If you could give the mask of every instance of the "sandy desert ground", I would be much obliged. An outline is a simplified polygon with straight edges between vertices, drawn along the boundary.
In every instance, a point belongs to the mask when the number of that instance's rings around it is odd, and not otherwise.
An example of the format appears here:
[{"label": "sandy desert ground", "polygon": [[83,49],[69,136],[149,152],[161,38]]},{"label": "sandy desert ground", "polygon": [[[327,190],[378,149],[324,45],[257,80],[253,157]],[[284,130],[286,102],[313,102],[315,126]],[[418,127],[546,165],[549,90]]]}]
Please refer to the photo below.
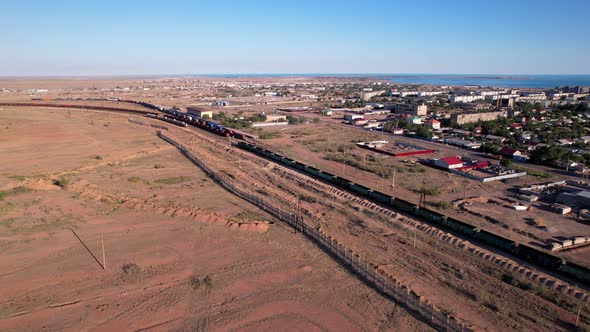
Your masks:
[{"label": "sandy desert ground", "polygon": [[[304,238],[251,205],[232,196],[214,184],[172,147],[155,137],[153,130],[128,124],[128,116],[109,113],[35,109],[5,109],[0,110],[0,189],[4,193],[0,208],[0,331],[20,331],[209,330],[213,331],[266,330],[344,331],[381,330],[431,330],[426,325],[364,285]],[[102,238],[105,247],[106,271],[102,267]]]},{"label": "sandy desert ground", "polygon": [[[50,108],[0,107],[0,153],[6,161],[0,165],[0,246],[2,250],[0,281],[12,286],[0,288],[4,301],[0,302],[0,330],[190,330],[273,330],[285,328],[300,330],[427,330],[431,329],[392,302],[376,294],[290,228],[218,187],[174,148],[155,136],[154,128],[129,123],[131,115]],[[577,307],[582,308],[582,322],[588,322],[588,304],[579,302],[574,289],[518,262],[500,265],[492,252],[468,251],[450,243],[448,234],[434,236],[429,227],[403,217],[387,218],[364,205],[336,195],[308,189],[301,181],[290,178],[268,161],[227,148],[226,141],[197,129],[171,127],[169,132],[219,172],[268,201],[292,210],[299,204],[309,221],[445,310],[486,330],[567,330],[573,327]],[[324,126],[291,126],[280,129],[281,137],[264,141],[271,149],[404,198],[417,201],[416,191],[426,177],[444,193],[436,200],[452,200],[462,197],[461,179],[428,169],[423,173],[410,171],[412,164],[388,160],[392,165],[407,169],[392,189],[389,181],[338,162],[322,159],[321,149],[350,144],[355,138],[379,139],[379,135],[370,135]],[[468,186],[466,196],[486,196],[506,189],[504,184],[488,187]],[[8,93],[5,100],[30,100],[30,96]],[[99,87],[142,83],[98,81]],[[77,83],[48,81],[52,86],[75,87]],[[102,267],[101,236],[104,240],[107,270]],[[503,234],[509,232],[500,226],[493,228]],[[570,254],[585,256],[584,251]]]}]

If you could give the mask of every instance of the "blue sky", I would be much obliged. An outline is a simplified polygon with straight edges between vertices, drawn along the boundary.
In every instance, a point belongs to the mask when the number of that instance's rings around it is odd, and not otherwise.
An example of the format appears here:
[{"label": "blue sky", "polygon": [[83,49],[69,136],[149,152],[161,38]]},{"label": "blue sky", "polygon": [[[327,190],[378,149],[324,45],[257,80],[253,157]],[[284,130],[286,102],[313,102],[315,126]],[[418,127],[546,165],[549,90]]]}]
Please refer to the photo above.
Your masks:
[{"label": "blue sky", "polygon": [[100,75],[234,73],[467,73],[490,74],[590,74],[590,44],[586,38],[590,27],[590,0],[566,0],[561,2],[541,0],[504,1],[452,0],[397,1],[393,0],[337,1],[326,0],[272,1],[134,1],[64,1],[5,1],[0,12],[0,76],[37,75]]}]

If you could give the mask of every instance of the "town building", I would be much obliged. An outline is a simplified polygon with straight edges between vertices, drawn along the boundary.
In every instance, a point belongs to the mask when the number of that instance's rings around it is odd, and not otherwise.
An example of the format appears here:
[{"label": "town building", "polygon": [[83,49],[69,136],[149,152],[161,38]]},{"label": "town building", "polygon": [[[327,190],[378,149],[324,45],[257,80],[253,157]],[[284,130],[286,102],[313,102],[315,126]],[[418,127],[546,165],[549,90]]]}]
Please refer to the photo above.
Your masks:
[{"label": "town building", "polygon": [[504,147],[498,152],[504,157],[514,159],[520,159],[518,158],[522,156],[522,153],[519,151],[515,149],[508,147]]},{"label": "town building", "polygon": [[344,120],[350,122],[354,121],[355,120],[360,120],[364,119],[364,116],[360,114],[350,114],[348,113],[344,115]]},{"label": "town building", "polygon": [[401,91],[403,92],[399,92],[399,96],[401,97],[414,96],[418,96],[419,94],[419,92],[417,91]]},{"label": "town building", "polygon": [[466,111],[477,111],[488,110],[492,108],[493,106],[492,104],[480,102],[473,102],[469,103],[463,103],[457,106],[459,108]]},{"label": "town building", "polygon": [[423,97],[439,95],[447,93],[446,91],[420,91],[418,94],[419,97]]},{"label": "town building", "polygon": [[450,97],[450,102],[453,103],[468,103],[473,102],[479,100],[484,100],[485,96],[477,95],[454,95]]},{"label": "town building", "polygon": [[395,113],[400,114],[405,114],[419,116],[426,116],[428,112],[428,106],[424,104],[417,105],[410,103],[396,103],[396,104],[385,106],[390,109]]},{"label": "town building", "polygon": [[410,116],[412,117],[408,117],[406,120],[409,125],[413,125],[415,124],[417,125],[422,124],[422,118],[415,116]]},{"label": "town building", "polygon": [[467,149],[478,149],[481,147],[481,143],[476,142],[472,142],[468,140],[457,138],[444,138],[443,141],[444,143],[462,148]]},{"label": "town building", "polygon": [[400,135],[404,132],[402,128],[398,128],[392,127],[389,129],[389,133],[390,132],[396,135]]},{"label": "town building", "polygon": [[433,130],[439,130],[441,126],[440,121],[439,121],[435,119],[428,119],[424,121],[425,126]]},{"label": "town building", "polygon": [[225,100],[218,100],[216,101],[211,103],[212,106],[221,106],[223,107],[228,106],[230,105],[229,101]]},{"label": "town building", "polygon": [[486,96],[486,99],[494,101],[501,99],[510,99],[519,97],[519,95],[517,94],[498,94],[500,95],[496,95]]},{"label": "town building", "polygon": [[486,135],[485,138],[486,141],[491,142],[498,144],[499,144],[503,143],[506,139],[506,138],[502,136],[490,135]]},{"label": "town building", "polygon": [[384,90],[380,90],[378,91],[363,91],[361,94],[361,99],[365,101],[367,101],[371,99],[373,97],[379,96],[387,92]]},{"label": "town building", "polygon": [[491,121],[496,120],[501,117],[506,117],[505,112],[501,111],[491,111],[493,112],[488,112],[466,113],[456,113],[451,116],[452,121],[453,121],[460,125],[465,124],[472,123],[480,121]]},{"label": "town building", "polygon": [[434,161],[434,165],[445,169],[453,169],[460,168],[463,166],[463,162],[457,157],[453,156],[451,157],[447,157],[438,159]]},{"label": "town building", "polygon": [[197,107],[190,106],[188,107],[187,108],[187,112],[190,116],[191,115],[201,118],[207,117],[211,119],[213,116],[213,112],[209,110],[204,109]]},{"label": "town building", "polygon": [[265,114],[266,118],[265,122],[276,122],[287,121],[286,117],[285,115],[275,114]]}]

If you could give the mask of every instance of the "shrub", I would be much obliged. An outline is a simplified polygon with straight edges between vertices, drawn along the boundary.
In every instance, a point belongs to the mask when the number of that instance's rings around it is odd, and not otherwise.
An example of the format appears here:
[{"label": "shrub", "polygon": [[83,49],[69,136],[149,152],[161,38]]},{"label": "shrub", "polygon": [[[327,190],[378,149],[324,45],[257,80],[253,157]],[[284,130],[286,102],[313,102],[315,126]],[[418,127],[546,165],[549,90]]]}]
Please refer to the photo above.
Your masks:
[{"label": "shrub", "polygon": [[440,195],[440,191],[438,188],[434,187],[430,187],[426,188],[423,188],[419,191],[422,193],[429,196],[436,196]]},{"label": "shrub", "polygon": [[132,183],[137,183],[141,181],[141,179],[139,177],[135,176],[128,178],[128,181]]},{"label": "shrub", "polygon": [[442,209],[446,209],[445,210],[451,207],[451,203],[447,201],[442,201],[437,204],[438,208]]},{"label": "shrub", "polygon": [[69,182],[63,175],[56,179],[55,179],[52,181],[54,185],[56,185],[62,188],[66,188],[69,183]]},{"label": "shrub", "polygon": [[141,279],[143,274],[143,271],[140,266],[135,263],[127,263],[122,266],[123,277],[124,281],[135,282]]},{"label": "shrub", "polygon": [[194,275],[189,278],[189,286],[195,291],[201,288],[201,287],[205,287],[206,290],[210,290],[213,286],[212,282],[212,278],[208,275],[202,278],[198,275]]},{"label": "shrub", "polygon": [[154,181],[155,183],[162,184],[176,184],[184,182],[191,180],[191,178],[186,176],[180,176],[178,177],[172,177],[159,179]]},{"label": "shrub", "polygon": [[194,275],[189,278],[189,286],[194,290],[195,290],[199,289],[201,285],[201,281],[199,277],[200,276]]},{"label": "shrub", "polygon": [[262,132],[258,135],[260,139],[270,139],[277,138],[282,136],[282,133],[277,131],[272,131],[270,132]]},{"label": "shrub", "polygon": [[212,287],[212,280],[208,274],[203,280],[203,284],[207,289],[211,289]]},{"label": "shrub", "polygon": [[0,201],[4,199],[6,196],[22,194],[26,193],[31,191],[31,189],[23,186],[18,186],[6,191],[0,191]]}]

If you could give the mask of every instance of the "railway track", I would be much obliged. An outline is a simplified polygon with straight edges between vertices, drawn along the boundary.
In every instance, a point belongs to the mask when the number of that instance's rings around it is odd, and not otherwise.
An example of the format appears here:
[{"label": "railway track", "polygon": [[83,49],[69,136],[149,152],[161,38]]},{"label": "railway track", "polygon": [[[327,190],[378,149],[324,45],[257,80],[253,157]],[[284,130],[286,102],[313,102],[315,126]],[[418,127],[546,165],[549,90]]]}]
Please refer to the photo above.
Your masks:
[{"label": "railway track", "polygon": [[94,110],[111,111],[128,113],[145,115],[152,112],[146,110],[146,111],[128,108],[117,107],[103,106],[84,105],[66,104],[38,103],[24,103],[8,102],[0,103],[0,106],[13,107],[34,107],[57,108],[62,108],[81,109]]},{"label": "railway track", "polygon": [[301,186],[305,188],[321,194],[326,193],[330,193],[336,197],[347,200],[364,208],[369,209],[382,215],[387,226],[396,228],[402,224],[407,228],[418,230],[441,241],[474,255],[479,258],[495,264],[505,270],[516,274],[542,286],[554,289],[563,294],[585,302],[590,303],[590,295],[585,291],[579,289],[552,277],[547,274],[534,270],[511,259],[484,249],[449,233],[391,210],[342,190],[338,189],[289,169],[276,165],[273,169],[283,177],[296,182]]},{"label": "railway track", "polygon": [[[249,160],[261,166],[273,165],[272,169],[282,177],[295,182],[307,189],[320,194],[328,193],[336,197],[353,203],[382,215],[387,225],[395,228],[402,225],[413,230],[418,230],[441,241],[472,254],[479,258],[492,263],[509,272],[514,273],[539,285],[554,289],[560,293],[585,302],[590,303],[590,293],[570,285],[556,278],[522,264],[514,260],[485,249],[461,238],[420,221],[379,205],[363,198],[332,186],[291,169],[285,167],[251,153],[247,153],[237,148],[230,148],[228,144],[221,144],[218,137],[206,139],[217,147],[223,148],[228,154]],[[296,203],[289,201],[292,205]]]}]

